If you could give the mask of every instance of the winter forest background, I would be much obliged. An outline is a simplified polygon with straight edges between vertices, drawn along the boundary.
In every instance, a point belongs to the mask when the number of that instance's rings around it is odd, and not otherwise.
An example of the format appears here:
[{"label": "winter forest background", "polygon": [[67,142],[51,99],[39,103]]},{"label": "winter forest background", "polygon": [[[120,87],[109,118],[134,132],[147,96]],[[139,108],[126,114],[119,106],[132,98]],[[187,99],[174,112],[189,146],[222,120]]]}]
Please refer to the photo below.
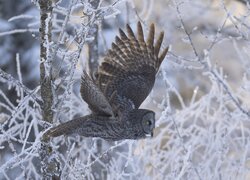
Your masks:
[{"label": "winter forest background", "polygon": [[[111,0],[56,0],[52,1],[42,0],[0,0],[0,179],[140,179],[240,179],[250,179],[250,22],[250,5],[248,0]],[[155,23],[157,33],[165,31],[164,47],[170,46],[170,50],[162,65],[152,92],[142,105],[143,108],[150,108],[157,112],[156,130],[153,138],[138,141],[128,140],[116,142],[108,142],[98,138],[86,138],[78,136],[58,137],[49,142],[41,141],[44,130],[51,126],[89,113],[88,105],[80,98],[79,89],[82,68],[92,73],[118,33],[118,27],[124,28],[127,22],[135,29],[138,20],[142,21],[146,34],[151,22]]]}]

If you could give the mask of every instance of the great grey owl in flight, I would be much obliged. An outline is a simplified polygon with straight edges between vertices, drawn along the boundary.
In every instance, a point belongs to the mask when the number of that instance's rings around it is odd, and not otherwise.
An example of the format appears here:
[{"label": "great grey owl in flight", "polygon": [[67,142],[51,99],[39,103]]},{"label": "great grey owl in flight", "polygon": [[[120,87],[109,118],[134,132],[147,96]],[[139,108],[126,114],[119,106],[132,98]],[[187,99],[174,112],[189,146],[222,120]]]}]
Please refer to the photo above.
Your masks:
[{"label": "great grey owl in flight", "polygon": [[145,43],[141,22],[137,23],[137,38],[129,25],[126,26],[127,30],[127,35],[123,30],[119,29],[120,37],[116,36],[115,43],[112,43],[112,47],[108,52],[100,66],[98,68],[95,81],[91,79],[85,71],[83,72],[80,91],[83,99],[89,106],[92,113],[83,117],[77,118],[52,128],[46,133],[46,137],[56,137],[65,134],[78,134],[87,137],[99,137],[108,140],[139,139],[149,136],[153,136],[153,130],[155,126],[155,112],[145,109],[139,109],[141,104],[149,94],[154,84],[156,75],[163,60],[167,54],[168,48],[166,48],[159,54],[164,35],[164,32],[161,32],[155,43],[154,37],[155,31],[154,24],[151,24],[147,40]]}]

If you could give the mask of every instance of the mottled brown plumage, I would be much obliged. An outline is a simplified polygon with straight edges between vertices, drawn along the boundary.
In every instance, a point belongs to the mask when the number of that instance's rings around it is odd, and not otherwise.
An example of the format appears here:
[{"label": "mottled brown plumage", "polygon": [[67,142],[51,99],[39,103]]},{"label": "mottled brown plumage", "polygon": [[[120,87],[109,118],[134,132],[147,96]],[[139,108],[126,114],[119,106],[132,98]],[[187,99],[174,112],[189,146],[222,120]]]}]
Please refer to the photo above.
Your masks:
[{"label": "mottled brown plumage", "polygon": [[[140,22],[138,22],[137,27],[137,33],[138,39],[134,34],[130,26],[128,24],[127,27],[128,36],[120,29],[120,37],[116,36],[116,43],[112,43],[112,49],[108,53],[104,60],[100,66],[97,75],[97,84],[99,84],[101,90],[108,99],[112,95],[114,91],[117,91],[116,100],[110,104],[114,106],[121,104],[120,100],[122,97],[122,101],[131,101],[135,108],[138,108],[150,92],[154,84],[156,74],[163,60],[166,55],[168,48],[164,49],[162,54],[159,55],[160,48],[163,40],[164,34],[165,33],[161,32],[159,38],[154,45],[154,39],[155,29],[154,24],[151,24],[148,37],[145,43],[142,27]],[[120,107],[117,111],[123,111],[124,107]],[[131,107],[125,107],[125,110],[133,108]]]},{"label": "mottled brown plumage", "polygon": [[140,22],[137,23],[137,38],[129,25],[126,26],[127,30],[127,35],[123,30],[119,29],[120,36],[115,37],[115,43],[112,43],[112,47],[108,52],[98,69],[96,76],[96,82],[93,82],[84,70],[81,85],[81,95],[84,101],[88,103],[89,107],[92,111],[92,114],[69,121],[51,129],[45,134],[50,137],[55,137],[64,134],[69,134],[76,133],[88,137],[100,137],[109,140],[136,139],[144,138],[148,135],[152,135],[155,124],[155,115],[152,110],[138,109],[150,92],[154,84],[156,75],[162,62],[166,55],[168,48],[165,48],[162,53],[159,54],[163,39],[165,33],[161,32],[156,42],[154,42],[155,30],[154,24],[151,24],[147,39],[145,42],[142,26]]}]

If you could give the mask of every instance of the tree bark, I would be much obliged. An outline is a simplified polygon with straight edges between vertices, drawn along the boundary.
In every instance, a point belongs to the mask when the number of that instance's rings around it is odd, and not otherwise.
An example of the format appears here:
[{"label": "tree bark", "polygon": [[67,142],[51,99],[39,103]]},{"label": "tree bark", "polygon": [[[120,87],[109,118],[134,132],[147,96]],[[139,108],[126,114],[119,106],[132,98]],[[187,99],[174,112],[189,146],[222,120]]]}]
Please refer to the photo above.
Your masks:
[{"label": "tree bark", "polygon": [[[52,23],[52,1],[50,0],[39,0],[40,10],[40,29],[39,27],[41,43],[40,41],[40,79],[41,91],[41,95],[43,102],[42,111],[43,109],[43,117],[44,121],[46,121],[52,123],[53,119],[52,104],[53,106],[53,98],[51,80],[51,75],[46,67],[46,64],[51,65],[50,50],[51,35]],[[47,69],[48,73],[45,73]]]}]

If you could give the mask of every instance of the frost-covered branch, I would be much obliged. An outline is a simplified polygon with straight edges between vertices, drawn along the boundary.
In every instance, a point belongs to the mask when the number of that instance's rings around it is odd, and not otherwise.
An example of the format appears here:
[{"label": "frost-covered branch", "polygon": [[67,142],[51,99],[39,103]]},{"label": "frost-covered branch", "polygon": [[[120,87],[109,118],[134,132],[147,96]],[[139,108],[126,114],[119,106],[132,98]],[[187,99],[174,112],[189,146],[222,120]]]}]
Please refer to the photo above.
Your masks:
[{"label": "frost-covered branch", "polygon": [[43,107],[42,105],[43,113],[43,117],[45,121],[52,122],[53,120],[53,113],[52,109],[53,101],[52,84],[52,80],[50,72],[48,72],[48,67],[46,67],[46,64],[51,67],[51,61],[50,50],[52,23],[52,1],[50,0],[39,0],[40,10],[40,35],[41,39],[40,46],[40,77],[41,95],[43,102]]},{"label": "frost-covered branch", "polygon": [[34,89],[33,91],[28,88],[19,81],[14,78],[9,74],[5,72],[0,68],[0,78],[4,79],[4,81],[5,81],[9,84],[16,86],[19,88],[23,89],[22,90],[36,101],[39,103],[41,103],[41,99],[36,93]]},{"label": "frost-covered branch", "polygon": [[[179,9],[179,5],[176,4],[176,8],[179,18],[179,19],[184,30],[186,35],[187,35],[189,41],[195,55],[199,63],[203,65],[204,70],[211,73],[218,83],[222,85],[225,91],[229,96],[232,100],[238,109],[241,111],[250,118],[250,112],[243,107],[242,106],[237,98],[237,97],[234,96],[226,82],[219,76],[215,69],[211,68],[208,63],[201,58],[198,53],[196,49],[190,34],[187,29],[184,22]],[[212,44],[213,44],[216,42],[217,38],[215,38]],[[225,21],[222,26],[222,28],[225,24]],[[218,31],[219,32],[221,31],[221,27]],[[209,49],[210,51],[211,49],[212,45]],[[238,31],[238,28],[237,29]]]},{"label": "frost-covered branch", "polygon": [[[0,7],[0,56],[0,149],[1,153],[0,164],[0,179],[47,179],[52,178],[71,179],[175,179],[247,179],[250,173],[249,167],[250,141],[249,100],[250,96],[249,29],[249,5],[233,1],[199,1],[171,0],[144,1],[114,0],[110,1],[90,0],[49,1],[41,0],[32,1],[36,6],[31,3],[24,6],[23,2],[3,1]],[[53,125],[90,113],[87,104],[80,98],[79,89],[82,68],[82,62],[88,64],[92,76],[96,65],[90,66],[92,61],[97,63],[98,53],[107,54],[105,45],[110,46],[119,28],[123,28],[128,20],[133,30],[138,19],[142,21],[145,28],[154,22],[156,36],[161,31],[165,32],[163,46],[171,44],[171,48],[161,66],[161,70],[151,93],[140,108],[151,109],[156,112],[156,126],[153,138],[135,141],[110,142],[97,138],[87,138],[79,136],[62,136],[47,141],[41,138],[51,125],[41,112],[42,102],[47,103],[47,112],[53,112]],[[41,67],[41,83],[37,84],[39,77],[39,62]],[[104,40],[99,41],[98,32],[102,32]],[[40,22],[40,39],[36,37]],[[41,56],[39,60],[39,42],[41,49]],[[15,9],[14,14],[8,8]],[[40,87],[43,92],[39,95]],[[177,5],[172,2],[181,3]]]}]

